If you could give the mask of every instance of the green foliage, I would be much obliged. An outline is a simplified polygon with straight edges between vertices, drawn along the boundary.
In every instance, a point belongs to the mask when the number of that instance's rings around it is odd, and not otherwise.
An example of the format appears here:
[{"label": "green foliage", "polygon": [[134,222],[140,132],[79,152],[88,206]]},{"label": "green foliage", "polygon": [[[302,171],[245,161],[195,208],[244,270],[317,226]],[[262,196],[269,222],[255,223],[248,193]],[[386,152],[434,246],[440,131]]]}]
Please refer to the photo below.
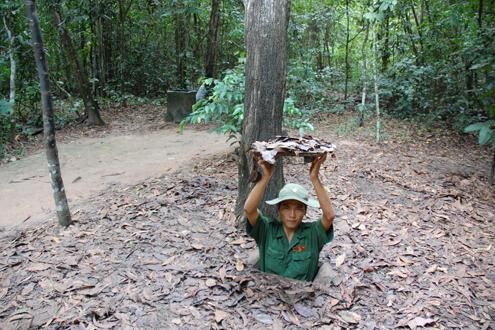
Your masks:
[{"label": "green foliage", "polygon": [[[495,65],[495,20],[493,5],[484,2],[480,21],[480,1],[414,1],[383,0],[371,2],[356,1],[294,0],[291,4],[291,15],[289,23],[289,49],[285,127],[305,128],[308,112],[327,111],[343,113],[352,109],[360,110],[358,94],[365,76],[369,84],[372,60],[371,35],[365,40],[365,27],[369,24],[376,29],[378,51],[376,55],[381,103],[383,112],[425,124],[462,129],[470,123],[487,121],[494,106]],[[110,1],[95,2],[69,0],[60,2],[65,24],[96,96],[113,104],[139,104],[163,97],[168,89],[178,87],[178,59],[183,60],[186,85],[193,89],[204,72],[211,4],[211,0],[129,1],[124,7]],[[242,76],[242,69],[235,68],[228,72],[244,54],[244,8],[235,0],[222,1],[220,13],[221,20],[217,49],[217,72],[226,72],[223,78],[216,80],[208,99],[197,104],[193,119],[198,122],[213,121],[223,123],[216,129],[229,135],[238,134],[243,112],[243,79],[234,80]],[[9,90],[10,60],[7,53],[11,47],[3,23],[4,18],[15,39],[13,46],[17,66],[16,89],[16,103],[11,116],[19,130],[41,124],[40,96],[30,41],[30,30],[26,20],[24,3],[20,0],[5,0],[0,3],[0,99],[8,99]],[[78,105],[74,81],[67,67],[67,55],[63,52],[50,7],[54,1],[40,0],[37,4],[52,82],[52,92],[53,98],[65,103],[64,110],[57,114],[59,126],[76,118]],[[345,82],[346,58],[349,64],[348,99],[342,100]],[[286,122],[293,111],[300,119],[299,125]],[[179,15],[184,24],[183,31],[176,30]],[[183,51],[177,52],[177,37],[182,41]],[[367,60],[367,72],[363,72],[364,56]],[[373,89],[368,89],[371,98]]]},{"label": "green foliage", "polygon": [[[244,84],[245,80],[244,75],[244,61],[242,58],[239,64],[234,69],[226,70],[222,80],[204,79],[203,84],[209,89],[211,89],[211,95],[204,99],[197,102],[193,107],[193,112],[182,121],[179,126],[182,132],[186,124],[216,123],[215,131],[227,135],[229,140],[232,139],[237,140],[237,134],[240,133],[244,116],[244,94],[245,88]],[[302,135],[306,130],[314,130],[314,128],[302,111],[295,106],[295,101],[291,98],[287,98],[284,103],[284,116],[283,125],[288,128],[298,129]]]},{"label": "green foliage", "polygon": [[486,120],[488,121],[475,123],[468,126],[464,129],[464,132],[469,133],[479,132],[479,138],[478,140],[480,145],[484,145],[490,141],[491,141],[493,147],[495,147],[495,120]]},{"label": "green foliage", "polygon": [[15,123],[12,116],[13,112],[12,108],[12,104],[5,100],[0,99],[0,158],[4,158],[4,144],[11,141],[13,139],[15,130]]},{"label": "green foliage", "polygon": [[289,128],[298,130],[300,135],[302,136],[306,130],[314,131],[314,126],[310,123],[309,118],[305,116],[305,115],[301,109],[297,108],[293,99],[289,97],[285,99],[284,106],[283,126]]},{"label": "green foliage", "polygon": [[[464,132],[468,133],[472,133],[479,132],[478,141],[480,145],[484,145],[490,141],[491,141],[491,146],[495,148],[495,85],[495,81],[493,81],[487,85],[485,92],[482,96],[483,102],[487,109],[488,118],[490,119],[472,124],[464,128]],[[493,63],[491,67],[494,67]]]},{"label": "green foliage", "polygon": [[193,124],[208,123],[212,122],[216,123],[215,130],[220,133],[226,135],[231,139],[235,139],[241,128],[244,114],[244,62],[232,69],[225,71],[223,80],[215,80],[211,78],[205,79],[203,83],[207,90],[211,90],[211,95],[197,102],[193,107],[193,112],[180,123],[180,130],[182,131],[186,123]]},{"label": "green foliage", "polygon": [[330,67],[326,67],[321,70],[315,70],[310,63],[303,61],[292,61],[289,64],[287,80],[289,96],[297,100],[300,105],[306,108],[319,109],[326,106],[330,102],[334,102],[331,92],[334,91],[335,84],[343,79],[343,72]]},{"label": "green foliage", "polygon": [[389,113],[398,115],[399,117],[406,118],[410,117],[415,113],[429,111],[431,96],[429,93],[429,87],[425,83],[431,79],[433,73],[431,66],[419,66],[415,64],[415,60],[411,58],[405,58],[398,62],[392,67],[390,76],[384,77],[380,80],[380,90],[385,103],[388,107]]}]

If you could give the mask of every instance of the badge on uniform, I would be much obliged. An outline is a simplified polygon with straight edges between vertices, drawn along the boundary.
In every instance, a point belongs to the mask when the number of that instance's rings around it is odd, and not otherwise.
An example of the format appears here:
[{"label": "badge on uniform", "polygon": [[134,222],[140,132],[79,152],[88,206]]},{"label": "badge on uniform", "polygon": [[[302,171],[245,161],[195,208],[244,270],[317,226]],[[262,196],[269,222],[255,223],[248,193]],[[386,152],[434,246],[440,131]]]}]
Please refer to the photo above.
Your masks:
[{"label": "badge on uniform", "polygon": [[305,246],[301,245],[297,245],[299,246],[295,246],[293,249],[294,252],[301,252],[305,251]]}]

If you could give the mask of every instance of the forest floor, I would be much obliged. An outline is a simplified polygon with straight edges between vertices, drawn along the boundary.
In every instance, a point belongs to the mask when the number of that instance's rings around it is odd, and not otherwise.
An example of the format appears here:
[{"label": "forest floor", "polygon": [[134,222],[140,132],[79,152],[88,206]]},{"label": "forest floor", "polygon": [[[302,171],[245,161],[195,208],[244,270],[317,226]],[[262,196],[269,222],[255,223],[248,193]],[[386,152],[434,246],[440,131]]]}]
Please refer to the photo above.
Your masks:
[{"label": "forest floor", "polygon": [[[391,119],[385,122],[383,144],[375,145],[372,125],[357,130],[348,116],[322,115],[315,119],[318,129],[314,135],[337,145],[337,158],[328,160],[322,177],[331,194],[336,212],[335,239],[322,250],[321,261],[332,264],[329,282],[325,283],[308,283],[261,273],[245,264],[256,243],[236,227],[233,212],[237,190],[237,161],[230,152],[224,151],[191,164],[190,170],[167,173],[131,185],[116,183],[90,197],[73,210],[75,224],[63,230],[53,221],[22,229],[5,231],[0,238],[0,328],[178,328],[185,329],[236,328],[271,329],[328,328],[387,329],[391,328],[468,329],[487,329],[495,327],[495,205],[494,188],[487,183],[491,156],[471,139],[439,131],[429,132]],[[308,185],[308,166],[292,157],[285,164],[286,181]]]}]

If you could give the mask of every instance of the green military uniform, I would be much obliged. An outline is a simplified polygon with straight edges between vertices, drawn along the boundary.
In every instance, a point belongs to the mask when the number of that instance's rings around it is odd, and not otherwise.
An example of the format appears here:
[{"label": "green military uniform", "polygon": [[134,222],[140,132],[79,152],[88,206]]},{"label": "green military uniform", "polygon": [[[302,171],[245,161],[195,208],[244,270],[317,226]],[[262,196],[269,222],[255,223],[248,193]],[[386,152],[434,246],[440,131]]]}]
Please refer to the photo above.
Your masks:
[{"label": "green military uniform", "polygon": [[260,213],[254,228],[247,220],[247,233],[254,238],[258,245],[260,257],[259,264],[259,269],[262,271],[272,273],[299,280],[312,281],[317,274],[319,254],[324,245],[334,239],[333,224],[327,233],[320,220],[310,223],[302,223],[295,233],[290,243],[289,243],[283,228],[282,224],[278,221],[270,219]]}]

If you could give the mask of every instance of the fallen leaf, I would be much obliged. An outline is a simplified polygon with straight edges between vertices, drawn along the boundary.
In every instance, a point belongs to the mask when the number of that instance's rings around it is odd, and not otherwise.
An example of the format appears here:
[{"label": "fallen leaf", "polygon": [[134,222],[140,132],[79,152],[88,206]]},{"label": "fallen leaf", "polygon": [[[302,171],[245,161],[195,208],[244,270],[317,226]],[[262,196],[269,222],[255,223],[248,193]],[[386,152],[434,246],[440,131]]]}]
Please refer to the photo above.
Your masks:
[{"label": "fallen leaf", "polygon": [[256,320],[264,324],[272,324],[273,322],[273,321],[270,315],[264,313],[258,312],[253,314]]},{"label": "fallen leaf", "polygon": [[431,325],[432,323],[437,322],[433,319],[418,317],[417,317],[412,320],[410,320],[407,324],[410,328],[414,330],[418,327],[423,327],[427,325]]},{"label": "fallen leaf", "polygon": [[7,294],[9,289],[6,287],[4,288],[0,288],[0,299],[2,299]]},{"label": "fallen leaf", "polygon": [[336,258],[336,267],[339,267],[344,263],[346,255],[345,254],[344,252],[343,254],[342,254]]},{"label": "fallen leaf", "polygon": [[236,264],[235,266],[237,271],[241,271],[244,270],[245,266],[242,260],[241,259],[237,259]]},{"label": "fallen leaf", "polygon": [[223,320],[228,317],[229,314],[221,310],[216,310],[215,313],[215,320],[218,324],[219,323]]},{"label": "fallen leaf", "polygon": [[226,273],[226,268],[224,264],[219,270],[219,274],[220,278],[222,281],[222,283],[225,279]]},{"label": "fallen leaf", "polygon": [[281,320],[279,319],[275,319],[273,322],[272,326],[272,330],[283,330],[284,328],[284,326]]},{"label": "fallen leaf", "polygon": [[435,264],[431,266],[424,272],[429,273],[434,273],[437,269],[438,265]]},{"label": "fallen leaf", "polygon": [[32,263],[34,264],[30,264],[26,269],[28,271],[32,272],[36,272],[43,271],[49,269],[52,265],[44,263]]},{"label": "fallen leaf", "polygon": [[360,320],[361,322],[362,317],[358,314],[354,312],[346,311],[342,311],[338,313],[339,317],[345,322],[354,324],[359,323]]},{"label": "fallen leaf", "polygon": [[197,243],[193,243],[192,245],[191,243],[191,247],[196,250],[201,250],[205,247],[201,244]]},{"label": "fallen leaf", "polygon": [[297,302],[294,306],[294,308],[297,312],[297,313],[306,318],[313,316],[315,313],[312,308],[309,307],[305,305],[298,303]]},{"label": "fallen leaf", "polygon": [[396,276],[403,278],[407,278],[408,276],[408,275],[401,271],[397,269],[393,270],[387,273],[387,275],[391,275]]},{"label": "fallen leaf", "polygon": [[331,308],[332,307],[336,306],[339,302],[339,300],[334,298],[330,298],[329,302],[328,300],[328,304]]},{"label": "fallen leaf", "polygon": [[212,287],[216,285],[217,284],[216,280],[210,278],[206,280],[205,283],[207,287]]},{"label": "fallen leaf", "polygon": [[54,236],[50,239],[52,239],[52,241],[58,244],[62,241],[58,238],[59,237]]},{"label": "fallen leaf", "polygon": [[412,259],[409,259],[405,257],[399,256],[401,257],[398,257],[397,265],[400,266],[404,266],[411,265],[415,263]]},{"label": "fallen leaf", "polygon": [[238,239],[231,242],[229,243],[233,245],[238,245],[245,244],[246,242],[246,240],[245,239],[241,237],[241,238]]},{"label": "fallen leaf", "polygon": [[18,313],[16,313],[7,320],[7,322],[11,322],[23,319],[32,319],[33,317],[33,315],[32,315],[27,312],[22,311]]},{"label": "fallen leaf", "polygon": [[25,296],[31,293],[36,285],[36,283],[32,282],[25,287],[24,288],[21,293],[21,294]]},{"label": "fallen leaf", "polygon": [[388,246],[394,246],[400,243],[401,241],[401,239],[395,239],[397,240],[393,240],[387,243]]}]

